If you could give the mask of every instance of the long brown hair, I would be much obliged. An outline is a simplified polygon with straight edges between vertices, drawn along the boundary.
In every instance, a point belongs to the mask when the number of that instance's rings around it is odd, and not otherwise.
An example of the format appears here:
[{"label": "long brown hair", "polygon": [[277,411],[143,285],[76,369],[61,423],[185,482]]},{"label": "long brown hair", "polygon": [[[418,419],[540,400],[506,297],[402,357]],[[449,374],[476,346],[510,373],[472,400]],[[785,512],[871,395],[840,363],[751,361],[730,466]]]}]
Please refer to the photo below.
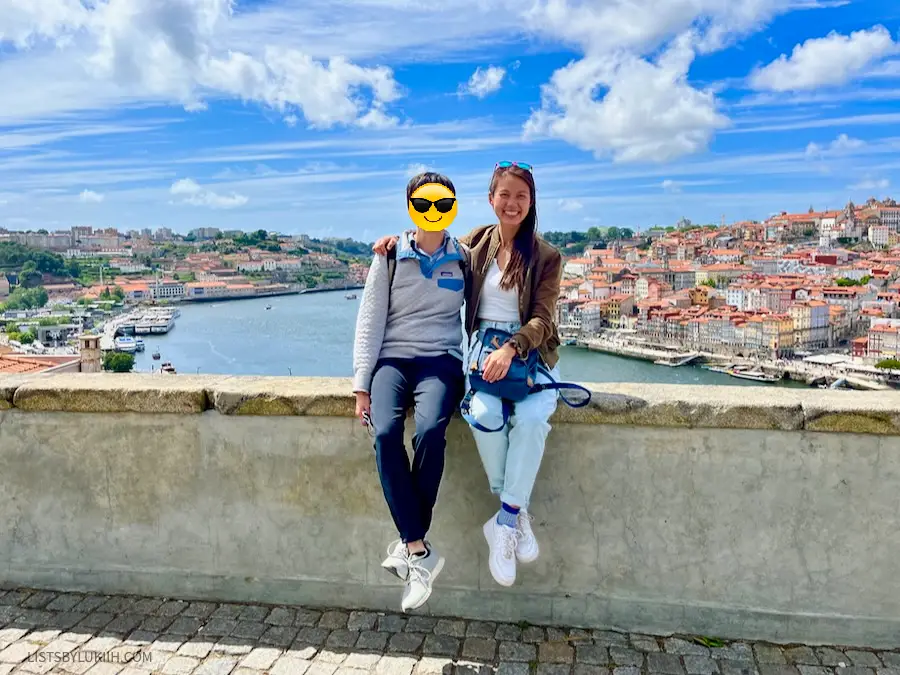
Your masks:
[{"label": "long brown hair", "polygon": [[526,273],[532,262],[536,245],[537,220],[536,189],[535,183],[531,172],[516,166],[497,167],[492,176],[489,190],[489,194],[493,196],[497,183],[502,176],[509,174],[522,179],[528,185],[531,195],[531,205],[514,238],[509,260],[503,272],[500,283],[500,288],[507,290],[517,288],[521,291],[524,285]]}]

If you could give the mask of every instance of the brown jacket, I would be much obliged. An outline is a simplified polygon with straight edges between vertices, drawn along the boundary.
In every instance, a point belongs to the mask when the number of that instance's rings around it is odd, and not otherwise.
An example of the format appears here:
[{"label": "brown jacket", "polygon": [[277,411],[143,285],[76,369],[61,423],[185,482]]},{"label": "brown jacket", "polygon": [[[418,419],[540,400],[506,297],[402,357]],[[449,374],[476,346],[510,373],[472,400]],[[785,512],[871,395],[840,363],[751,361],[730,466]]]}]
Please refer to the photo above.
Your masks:
[{"label": "brown jacket", "polygon": [[[558,250],[538,236],[534,259],[526,274],[524,292],[520,293],[519,306],[521,329],[514,337],[520,348],[520,357],[532,349],[537,348],[546,365],[552,369],[558,361],[557,349],[560,344],[556,323],[556,311],[562,273],[562,257]],[[471,250],[471,278],[467,287],[465,329],[468,336],[477,329],[477,313],[481,290],[489,267],[497,255],[500,246],[499,225],[495,224],[476,228],[458,239]]]}]

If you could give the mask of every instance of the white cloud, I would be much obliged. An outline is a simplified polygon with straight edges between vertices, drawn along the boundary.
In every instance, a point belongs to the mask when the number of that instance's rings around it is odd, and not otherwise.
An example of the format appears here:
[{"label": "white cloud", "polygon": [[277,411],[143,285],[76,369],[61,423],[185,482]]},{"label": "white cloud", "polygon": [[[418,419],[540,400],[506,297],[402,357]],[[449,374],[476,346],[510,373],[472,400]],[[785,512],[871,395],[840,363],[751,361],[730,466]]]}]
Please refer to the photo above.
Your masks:
[{"label": "white cloud", "polygon": [[100,203],[104,201],[104,195],[95,192],[90,190],[84,190],[79,196],[79,201],[86,203]]},{"label": "white cloud", "polygon": [[583,205],[580,201],[576,200],[568,199],[558,199],[559,210],[565,212],[574,212],[584,209]]},{"label": "white cloud", "polygon": [[666,192],[671,193],[681,193],[681,184],[677,182],[670,179],[665,179],[661,184],[662,189]]},{"label": "white cloud", "polygon": [[60,38],[83,27],[86,17],[85,9],[80,0],[4,0],[0,12],[0,43],[9,42],[20,48],[27,48],[43,38]]},{"label": "white cloud", "polygon": [[898,50],[898,44],[893,41],[890,32],[880,25],[868,30],[857,31],[848,36],[833,32],[823,38],[811,39],[794,47],[791,57],[783,55],[765,67],[756,71],[750,78],[751,85],[758,90],[785,91],[807,90],[827,86],[845,84],[872,63]]},{"label": "white cloud", "polygon": [[188,110],[203,110],[207,97],[228,96],[270,107],[288,117],[302,115],[312,127],[326,128],[339,124],[379,128],[397,123],[385,107],[402,96],[390,69],[382,66],[363,67],[339,57],[319,61],[295,47],[257,45],[258,55],[232,49],[222,42],[233,13],[232,0],[99,0],[86,6],[79,0],[18,0],[10,18],[0,9],[0,39],[19,45],[40,45],[42,40],[50,41],[54,50],[39,50],[33,57],[16,59],[34,67],[35,59],[41,59],[38,81],[15,80],[28,90],[36,90],[44,79],[43,93],[58,80],[61,68],[88,92],[47,98],[43,112],[70,111],[73,97],[83,107],[99,104],[109,97],[136,103],[151,101],[183,104]]},{"label": "white cloud", "polygon": [[524,129],[526,139],[545,135],[565,141],[600,157],[610,155],[617,162],[634,161],[668,162],[706,149],[714,133],[730,125],[728,120],[718,107],[713,87],[701,89],[689,81],[689,72],[696,56],[731,47],[739,38],[758,30],[778,14],[792,10],[839,6],[844,0],[675,0],[535,0],[526,17],[533,31],[580,49],[585,57],[557,71],[543,90],[541,108],[532,114]]},{"label": "white cloud", "polygon": [[892,79],[900,77],[900,59],[894,59],[885,61],[874,66],[866,70],[863,76],[867,78],[881,78]]},{"label": "white cloud", "polygon": [[849,189],[858,190],[887,190],[890,186],[890,181],[887,179],[874,179],[868,178],[856,184],[851,185]]},{"label": "white cloud", "polygon": [[[568,142],[599,157],[609,154],[617,161],[669,161],[705,149],[715,130],[728,126],[728,120],[718,111],[713,93],[696,90],[687,81],[687,73],[694,56],[689,34],[683,34],[653,63],[632,55],[619,56],[617,60],[610,56],[589,56],[557,71],[542,91],[542,108],[531,116],[525,127],[526,138],[546,134]],[[608,90],[602,101],[594,99],[594,90],[605,86]]]},{"label": "white cloud", "polygon": [[411,178],[421,173],[433,170],[431,167],[421,163],[408,164],[405,174],[407,178]]},{"label": "white cloud", "polygon": [[738,133],[755,133],[833,127],[894,125],[900,122],[900,113],[875,113],[870,114],[820,118],[808,118],[797,121],[777,122],[756,126],[734,127],[722,132],[727,134]]},{"label": "white cloud", "polygon": [[477,68],[466,84],[460,85],[459,90],[460,95],[471,95],[479,98],[483,98],[490,94],[499,90],[502,85],[502,81],[506,74],[505,68],[497,66],[491,66],[482,71],[481,66]]},{"label": "white cloud", "polygon": [[450,60],[475,62],[485,53],[498,45],[513,44],[521,39],[524,26],[520,12],[506,0],[455,0],[451,3],[431,4],[401,0],[271,0],[257,3],[242,3],[241,10],[228,25],[227,35],[234,48],[252,53],[261,41],[274,46],[302,46],[314,58],[327,59],[337,53],[356,60],[386,59],[408,62],[446,62]]},{"label": "white cloud", "polygon": [[626,51],[642,54],[655,50],[671,38],[701,25],[705,32],[697,34],[697,42],[704,50],[722,47],[725,37],[760,27],[764,21],[780,10],[786,10],[792,3],[788,0],[638,0],[537,0],[526,15],[531,28],[539,33],[560,38],[592,54]]},{"label": "white cloud", "polygon": [[182,197],[180,203],[188,204],[196,206],[205,206],[215,209],[230,209],[245,205],[249,201],[246,196],[235,193],[228,195],[221,195],[203,188],[193,179],[188,178],[176,181],[170,188],[171,194]]},{"label": "white cloud", "polygon": [[809,143],[806,149],[806,157],[819,157],[825,154],[835,154],[857,150],[865,146],[865,142],[859,139],[851,138],[846,134],[840,134],[837,139],[825,147],[813,142]]}]

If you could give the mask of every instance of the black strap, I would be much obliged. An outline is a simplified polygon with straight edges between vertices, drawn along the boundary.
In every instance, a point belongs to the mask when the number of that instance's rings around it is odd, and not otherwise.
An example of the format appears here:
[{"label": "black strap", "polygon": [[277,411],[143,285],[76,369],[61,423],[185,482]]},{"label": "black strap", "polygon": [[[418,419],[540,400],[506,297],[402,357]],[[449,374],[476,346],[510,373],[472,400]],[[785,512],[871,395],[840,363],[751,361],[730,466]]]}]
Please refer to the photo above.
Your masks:
[{"label": "black strap", "polygon": [[[573,408],[585,407],[591,401],[592,393],[588,389],[580,385],[573,383],[556,382],[548,370],[539,364],[538,369],[552,381],[548,383],[536,383],[531,389],[529,394],[547,390],[560,390],[559,397],[568,405]],[[561,391],[564,389],[575,389],[583,391],[587,394],[587,398],[581,403],[576,404],[569,401]]]},{"label": "black strap", "polygon": [[397,256],[396,245],[388,250],[387,255],[387,260],[389,284],[389,290],[392,286],[396,268],[396,254]]}]

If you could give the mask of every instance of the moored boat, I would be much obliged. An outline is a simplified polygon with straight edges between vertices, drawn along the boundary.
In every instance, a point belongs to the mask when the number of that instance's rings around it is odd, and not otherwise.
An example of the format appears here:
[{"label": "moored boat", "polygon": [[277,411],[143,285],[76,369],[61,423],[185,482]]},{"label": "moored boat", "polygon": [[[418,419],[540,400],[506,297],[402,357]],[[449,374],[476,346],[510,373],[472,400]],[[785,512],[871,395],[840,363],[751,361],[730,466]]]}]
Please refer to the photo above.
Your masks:
[{"label": "moored boat", "polygon": [[117,351],[128,353],[135,353],[138,349],[136,340],[133,337],[123,336],[115,339],[114,344]]},{"label": "moored boat", "polygon": [[736,367],[727,372],[732,376],[741,379],[743,379],[766,383],[773,383],[779,381],[782,377],[766,373],[759,369],[750,370],[745,367]]}]

